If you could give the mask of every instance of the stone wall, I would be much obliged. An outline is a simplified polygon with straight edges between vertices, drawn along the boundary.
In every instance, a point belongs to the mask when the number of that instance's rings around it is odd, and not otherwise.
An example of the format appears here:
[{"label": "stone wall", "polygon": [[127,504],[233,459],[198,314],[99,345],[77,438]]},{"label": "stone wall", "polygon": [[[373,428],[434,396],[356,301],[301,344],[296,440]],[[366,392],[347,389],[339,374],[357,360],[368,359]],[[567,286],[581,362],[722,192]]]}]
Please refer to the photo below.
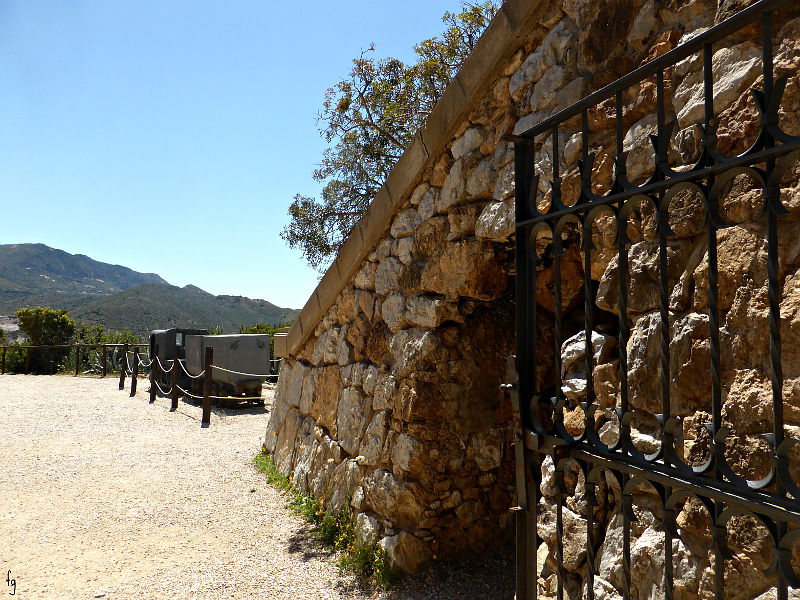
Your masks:
[{"label": "stone wall", "polygon": [[[514,352],[513,297],[514,180],[512,151],[502,135],[518,133],[741,8],[735,2],[698,0],[507,1],[501,18],[517,21],[515,35],[494,42],[506,45],[499,64],[486,62],[479,89],[466,91],[476,100],[456,122],[440,127],[444,138],[416,169],[402,171],[406,192],[396,198],[384,220],[373,216],[374,241],[354,260],[328,306],[321,310],[316,295],[303,312],[318,315],[288,349],[264,443],[281,469],[333,511],[347,505],[356,513],[359,536],[380,540],[397,569],[412,571],[426,560],[482,550],[509,539],[514,492],[511,408],[499,391],[506,356]],[[730,211],[743,224],[720,232],[720,285],[728,358],[725,415],[746,448],[753,447],[769,407],[768,348],[755,345],[744,326],[767,331],[763,234],[752,210],[756,201],[745,183],[737,182]],[[669,243],[674,327],[674,402],[684,419],[685,456],[700,459],[705,448],[698,411],[708,394],[708,322],[703,291],[707,283],[702,228],[692,217],[692,198],[682,198],[686,208],[672,226],[679,235]],[[658,400],[658,272],[653,211],[644,205],[631,222],[629,384],[640,417],[635,426],[637,445],[652,447],[652,422]],[[759,83],[758,31],[745,31],[713,55],[720,77],[715,90],[721,150],[731,153],[746,148],[756,110],[747,89]],[[598,363],[594,377],[604,440],[616,434],[610,409],[618,403],[616,372],[616,262],[613,236],[599,219],[591,273],[596,286]],[[689,58],[669,73],[674,164],[690,164],[700,145],[694,124],[702,120],[702,81],[697,58]],[[652,161],[648,137],[654,130],[654,85],[642,84],[624,96],[629,179],[642,182]],[[610,482],[595,515],[603,542],[598,598],[617,598],[619,587],[619,490]],[[636,597],[645,598],[658,587],[651,574],[658,570],[657,517],[644,489],[637,500]],[[786,92],[784,129],[797,134],[799,20],[779,19],[776,65],[792,75]],[[562,264],[563,307],[568,336],[581,330],[583,265],[577,234],[568,237]],[[575,474],[566,529],[576,544],[566,556],[571,598],[585,577],[586,505],[580,478]],[[600,105],[589,113],[598,194],[612,178],[613,106]],[[543,473],[541,583],[544,592],[554,592],[553,464],[545,462]],[[800,257],[799,236],[782,231],[782,273],[786,292],[784,316],[792,324],[800,299],[795,281]],[[789,326],[786,335],[787,420],[800,425],[800,361],[792,361],[800,331]],[[580,138],[577,125],[560,140],[564,198],[577,197]],[[565,393],[577,404],[585,390],[578,344],[564,343]],[[686,596],[702,592],[708,557],[702,547],[684,547]],[[537,278],[543,336],[553,308],[551,269],[543,267]],[[541,203],[549,201],[550,140],[536,140]],[[756,453],[742,452],[742,472],[757,472]],[[543,348],[543,381],[554,379],[548,356]],[[471,62],[479,65],[487,52],[485,43]],[[569,413],[564,422],[575,428],[583,421]],[[796,192],[783,200],[791,209],[800,199]],[[691,536],[694,520],[689,512],[683,522]],[[789,216],[786,230],[797,222]]]}]

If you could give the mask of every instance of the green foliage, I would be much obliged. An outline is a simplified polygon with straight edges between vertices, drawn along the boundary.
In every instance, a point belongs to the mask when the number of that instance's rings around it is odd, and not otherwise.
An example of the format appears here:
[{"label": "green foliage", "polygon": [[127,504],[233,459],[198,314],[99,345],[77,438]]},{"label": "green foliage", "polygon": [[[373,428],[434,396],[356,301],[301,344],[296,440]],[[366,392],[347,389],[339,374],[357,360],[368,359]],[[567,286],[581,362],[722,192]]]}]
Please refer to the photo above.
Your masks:
[{"label": "green foliage", "polygon": [[288,506],[292,512],[302,517],[307,522],[317,527],[317,533],[324,545],[338,552],[339,556],[338,563],[341,570],[372,580],[377,587],[388,590],[395,578],[388,567],[385,554],[375,540],[364,545],[358,542],[355,533],[355,520],[347,505],[337,512],[324,512],[321,508],[318,500],[311,495],[299,491],[288,477],[280,473],[271,457],[264,450],[253,457],[253,463],[257,470],[265,474],[269,483],[290,495]]},{"label": "green foliage", "polygon": [[19,321],[20,328],[27,336],[29,345],[60,345],[70,343],[76,330],[76,322],[63,310],[57,310],[45,307],[38,307],[33,309],[23,308],[17,311],[16,315]]},{"label": "green foliage", "polygon": [[321,134],[332,146],[324,150],[320,165],[312,174],[315,180],[325,182],[320,200],[297,194],[288,211],[292,219],[280,235],[293,248],[298,248],[312,267],[321,269],[329,262],[366,209],[418,129],[425,121],[448,84],[475,46],[479,37],[500,6],[492,0],[477,3],[463,3],[459,13],[445,13],[442,19],[446,27],[442,35],[422,41],[414,47],[417,59],[413,65],[406,65],[396,58],[376,58],[374,44],[356,58],[347,77],[327,90],[318,120]]},{"label": "green foliage", "polygon": [[250,326],[239,325],[239,332],[245,334],[268,334],[270,337],[270,356],[274,357],[274,335],[282,329],[282,328],[291,326],[294,321],[288,321],[275,324],[263,323],[255,323]]},{"label": "green foliage", "polygon": [[[65,345],[71,343],[77,327],[75,321],[69,316],[65,310],[57,310],[46,307],[22,308],[16,312],[20,329],[27,337],[26,345]],[[48,350],[37,349],[30,352],[30,373],[43,374],[59,369],[66,356],[67,351],[62,349],[54,353]],[[10,370],[17,372],[24,371],[26,360],[22,351],[23,356],[13,359],[11,365],[6,364]]]},{"label": "green foliage", "polygon": [[212,335],[221,335],[225,333],[223,327],[221,326],[213,326],[208,328],[209,334]]}]

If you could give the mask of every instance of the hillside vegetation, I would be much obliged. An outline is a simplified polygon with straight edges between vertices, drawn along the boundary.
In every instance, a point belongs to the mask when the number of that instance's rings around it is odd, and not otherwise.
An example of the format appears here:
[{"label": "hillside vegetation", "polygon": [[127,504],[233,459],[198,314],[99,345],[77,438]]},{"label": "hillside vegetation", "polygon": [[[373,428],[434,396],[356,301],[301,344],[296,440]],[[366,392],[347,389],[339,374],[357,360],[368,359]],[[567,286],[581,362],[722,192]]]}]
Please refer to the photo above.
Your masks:
[{"label": "hillside vegetation", "polygon": [[240,326],[255,323],[279,323],[293,320],[299,311],[276,306],[267,301],[229,295],[215,296],[193,285],[181,288],[169,284],[157,274],[136,272],[127,267],[100,262],[83,255],[75,255],[40,244],[0,244],[0,314],[13,315],[21,308],[43,306],[66,310],[78,320],[116,330],[129,329],[140,336],[153,329],[178,326],[207,328],[216,327],[228,332],[237,332]]}]

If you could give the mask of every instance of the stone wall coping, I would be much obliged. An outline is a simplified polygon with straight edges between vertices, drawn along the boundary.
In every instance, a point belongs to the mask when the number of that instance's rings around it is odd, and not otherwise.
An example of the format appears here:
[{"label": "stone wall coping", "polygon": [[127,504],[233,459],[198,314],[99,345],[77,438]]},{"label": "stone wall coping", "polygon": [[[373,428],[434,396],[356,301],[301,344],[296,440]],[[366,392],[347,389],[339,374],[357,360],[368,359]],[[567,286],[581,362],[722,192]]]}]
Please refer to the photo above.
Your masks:
[{"label": "stone wall coping", "polygon": [[485,86],[495,78],[500,67],[519,47],[521,40],[529,33],[536,18],[547,4],[545,0],[506,0],[479,40],[475,49],[448,86],[423,127],[415,135],[411,143],[397,162],[366,212],[342,245],[335,260],[327,270],[290,329],[286,338],[275,346],[276,356],[293,356],[309,338],[343,289],[359,268],[374,246],[389,228],[393,217],[421,179],[422,174],[440,154],[469,113],[479,104],[485,92]]}]

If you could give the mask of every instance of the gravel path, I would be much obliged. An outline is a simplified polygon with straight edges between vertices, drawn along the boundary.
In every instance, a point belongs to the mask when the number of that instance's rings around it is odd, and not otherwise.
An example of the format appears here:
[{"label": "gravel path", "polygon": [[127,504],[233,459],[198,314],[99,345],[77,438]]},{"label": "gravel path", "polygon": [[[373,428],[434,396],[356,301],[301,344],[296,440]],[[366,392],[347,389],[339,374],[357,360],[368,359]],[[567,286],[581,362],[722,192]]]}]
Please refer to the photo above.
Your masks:
[{"label": "gravel path", "polygon": [[[250,458],[258,451],[268,418],[267,408],[215,410],[210,428],[200,428],[200,408],[181,401],[178,411],[170,414],[168,398],[148,404],[147,381],[140,382],[138,395],[133,399],[111,379],[8,375],[0,377],[0,557],[2,563],[0,595],[10,591],[5,580],[8,570],[16,581],[16,596],[23,600],[52,598],[165,599],[257,598],[264,599],[312,599],[377,598],[350,578],[340,576],[330,554],[318,545],[309,526],[285,510],[286,499],[251,466]],[[502,553],[474,564],[450,565],[408,580],[383,597],[400,600],[431,598],[508,598],[510,557]]]}]

